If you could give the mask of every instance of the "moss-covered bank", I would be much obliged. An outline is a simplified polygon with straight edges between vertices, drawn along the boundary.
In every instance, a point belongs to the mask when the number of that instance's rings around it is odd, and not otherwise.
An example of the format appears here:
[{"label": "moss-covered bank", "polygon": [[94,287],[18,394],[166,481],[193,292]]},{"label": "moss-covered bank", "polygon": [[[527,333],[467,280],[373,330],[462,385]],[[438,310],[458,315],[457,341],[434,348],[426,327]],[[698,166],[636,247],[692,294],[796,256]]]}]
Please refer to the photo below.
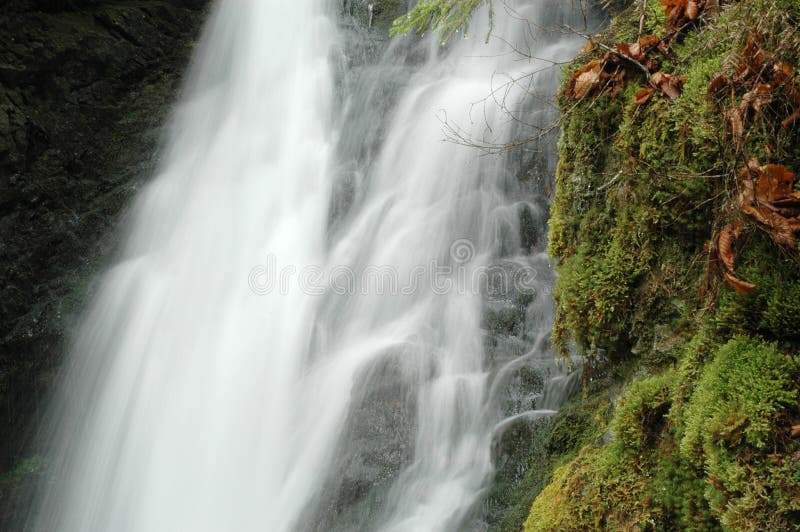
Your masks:
[{"label": "moss-covered bank", "polygon": [[[759,111],[747,114],[741,134],[724,111],[739,108],[749,88],[734,82],[720,92],[708,91],[713,77],[721,72],[734,79],[747,55],[748,42],[758,42],[764,70],[782,62],[796,71],[800,65],[800,3],[796,0],[755,0],[734,2],[699,2],[707,8],[698,19],[685,23],[668,53],[659,55],[660,68],[667,74],[686,76],[680,96],[673,100],[658,94],[638,106],[633,98],[645,83],[644,75],[627,77],[621,92],[576,101],[562,95],[563,126],[555,203],[552,212],[550,253],[561,263],[556,293],[558,312],[555,340],[565,351],[577,347],[587,358],[586,393],[569,411],[591,412],[600,397],[608,401],[608,414],[581,416],[570,430],[581,437],[554,451],[543,474],[550,480],[533,504],[525,530],[646,529],[790,530],[800,528],[800,457],[798,388],[800,383],[800,255],[795,246],[775,243],[768,230],[741,212],[736,201],[742,188],[740,172],[752,158],[800,172],[800,123],[780,124],[794,110],[788,93],[798,74],[784,84],[773,83],[771,100]],[[667,19],[659,0],[637,1],[619,15],[599,41],[607,45],[635,41],[640,32],[665,36]],[[723,281],[713,243],[724,226],[739,223],[743,232],[734,245],[737,274],[758,286],[752,294],[739,293]],[[606,52],[602,45],[587,48],[568,69],[568,75]]]}]

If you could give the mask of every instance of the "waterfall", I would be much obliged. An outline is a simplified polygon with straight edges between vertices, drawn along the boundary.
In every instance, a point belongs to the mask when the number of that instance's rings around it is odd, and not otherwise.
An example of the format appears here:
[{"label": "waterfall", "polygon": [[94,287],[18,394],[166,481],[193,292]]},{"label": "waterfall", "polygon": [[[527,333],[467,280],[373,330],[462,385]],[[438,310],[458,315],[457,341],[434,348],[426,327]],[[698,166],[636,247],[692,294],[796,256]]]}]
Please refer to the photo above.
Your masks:
[{"label": "waterfall", "polygon": [[[497,392],[514,365],[552,359],[547,340],[552,321],[551,268],[543,251],[547,206],[544,192],[554,173],[553,135],[543,135],[520,149],[485,155],[470,142],[490,149],[537,131],[555,120],[554,99],[562,63],[574,55],[581,39],[542,30],[530,21],[555,27],[583,16],[570,1],[510,1],[496,9],[492,36],[485,42],[489,14],[483,10],[472,19],[468,36],[442,48],[434,39],[398,38],[376,59],[366,58],[349,71],[345,33],[328,3],[318,0],[220,0],[216,5],[172,123],[160,169],[133,208],[124,250],[116,265],[105,274],[79,334],[52,415],[50,472],[31,526],[34,530],[139,532],[184,530],[195,532],[335,529],[458,530],[480,521],[476,508],[492,477],[491,438],[504,413]],[[485,312],[523,301],[527,333],[516,348],[488,350],[482,323]]]}]

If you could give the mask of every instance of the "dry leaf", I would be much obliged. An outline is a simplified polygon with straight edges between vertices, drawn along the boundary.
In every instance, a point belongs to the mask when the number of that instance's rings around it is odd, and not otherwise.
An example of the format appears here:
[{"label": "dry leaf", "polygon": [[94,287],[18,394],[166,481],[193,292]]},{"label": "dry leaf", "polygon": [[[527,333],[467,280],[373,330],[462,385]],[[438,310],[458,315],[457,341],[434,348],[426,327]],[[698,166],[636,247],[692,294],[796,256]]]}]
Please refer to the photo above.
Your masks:
[{"label": "dry leaf", "polygon": [[740,210],[751,217],[756,221],[765,226],[768,231],[770,236],[776,243],[793,247],[796,245],[796,239],[794,233],[800,231],[800,220],[787,218],[772,210],[766,205],[760,205],[756,207],[752,205],[743,205]]},{"label": "dry leaf", "polygon": [[567,96],[575,99],[582,100],[594,89],[600,84],[600,78],[603,68],[603,63],[599,60],[593,60],[580,69],[572,78],[569,83],[567,90]]},{"label": "dry leaf", "polygon": [[791,197],[793,192],[793,187],[795,179],[795,175],[782,165],[769,164],[759,168],[759,175],[756,184],[756,197],[759,201],[764,202],[771,203],[777,200]]},{"label": "dry leaf", "polygon": [[673,18],[682,15],[685,11],[686,7],[688,3],[688,0],[661,0],[660,4],[665,10],[666,16],[669,18]]},{"label": "dry leaf", "polygon": [[710,96],[714,96],[718,94],[722,89],[728,86],[731,82],[730,78],[724,74],[718,72],[712,79],[708,86],[707,93]]},{"label": "dry leaf", "polygon": [[[795,176],[786,167],[779,165],[770,165],[760,166],[757,159],[751,159],[746,167],[740,173],[743,187],[739,197],[739,206],[741,211],[752,218],[767,229],[773,241],[781,245],[796,246],[796,240],[795,233],[800,232],[800,220],[797,216],[797,209],[792,209],[790,204],[795,204],[796,200],[800,199],[800,195],[792,192]],[[772,204],[786,199],[790,205],[786,206]]]},{"label": "dry leaf", "polygon": [[756,285],[742,280],[727,272],[723,272],[723,276],[726,282],[739,293],[746,294],[752,294],[756,289]]},{"label": "dry leaf", "polygon": [[680,96],[682,86],[686,78],[683,76],[673,76],[659,71],[654,74],[651,79],[651,84],[658,89],[669,98],[673,100]]},{"label": "dry leaf", "polygon": [[795,208],[792,212],[792,217],[795,217],[800,214],[799,209],[800,211],[800,193],[793,193],[787,197],[774,200],[772,203],[774,206],[782,208]]},{"label": "dry leaf", "polygon": [[634,97],[633,103],[636,105],[642,105],[647,102],[650,98],[655,92],[655,89],[651,87],[646,87],[638,91]]},{"label": "dry leaf", "polygon": [[753,75],[758,75],[763,70],[764,62],[764,53],[760,45],[763,40],[759,35],[755,34],[749,37],[747,44],[742,54],[742,59],[737,69],[736,77],[738,81],[742,81]]},{"label": "dry leaf", "polygon": [[742,112],[738,109],[730,109],[725,111],[724,115],[731,128],[731,132],[734,140],[739,141],[741,140],[744,134],[744,122]]},{"label": "dry leaf", "polygon": [[661,38],[655,35],[644,35],[638,39],[636,43],[624,43],[616,45],[616,51],[639,62],[645,61],[647,54],[656,46],[661,42]]},{"label": "dry leaf", "polygon": [[759,83],[750,91],[745,93],[740,104],[740,108],[743,113],[747,113],[749,109],[753,109],[757,113],[761,113],[763,108],[773,101],[773,88],[770,84]]},{"label": "dry leaf", "polygon": [[699,6],[696,0],[690,0],[687,4],[685,11],[685,15],[689,20],[693,21],[697,19],[699,15]]},{"label": "dry leaf", "polygon": [[735,257],[732,250],[733,244],[738,237],[740,232],[740,224],[729,224],[721,230],[718,240],[718,253],[719,257],[729,272],[735,272]]},{"label": "dry leaf", "polygon": [[782,122],[782,127],[787,128],[792,125],[799,119],[800,119],[800,109],[794,112],[794,113],[784,120]]},{"label": "dry leaf", "polygon": [[667,18],[667,32],[670,33],[677,31],[687,22],[695,21],[699,17],[703,2],[700,0],[661,0],[660,5],[664,7]]},{"label": "dry leaf", "polygon": [[795,425],[791,427],[791,437],[794,438],[800,437],[800,425]]},{"label": "dry leaf", "polygon": [[794,70],[789,64],[778,61],[773,66],[773,76],[776,83],[780,85],[785,83],[791,79],[794,75]]}]

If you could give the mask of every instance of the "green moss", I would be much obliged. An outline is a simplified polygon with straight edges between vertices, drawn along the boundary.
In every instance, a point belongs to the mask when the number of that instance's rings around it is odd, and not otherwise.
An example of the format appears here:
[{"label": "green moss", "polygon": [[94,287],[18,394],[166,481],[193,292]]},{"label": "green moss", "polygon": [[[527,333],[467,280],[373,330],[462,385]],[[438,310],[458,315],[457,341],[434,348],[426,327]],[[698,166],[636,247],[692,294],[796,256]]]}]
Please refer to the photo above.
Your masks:
[{"label": "green moss", "polygon": [[[548,444],[549,464],[561,464],[532,506],[525,530],[639,529],[644,530],[786,530],[800,527],[800,444],[788,434],[800,418],[800,328],[800,260],[796,251],[776,244],[736,209],[738,173],[751,156],[800,171],[800,128],[781,128],[778,114],[769,112],[751,117],[742,144],[732,143],[721,112],[738,104],[746,89],[732,91],[720,100],[707,96],[708,83],[717,72],[733,74],[751,30],[763,35],[767,56],[797,66],[800,59],[800,1],[757,0],[727,3],[719,17],[690,29],[675,45],[671,57],[662,58],[662,71],[687,77],[680,97],[672,101],[656,96],[643,106],[633,105],[632,97],[645,80],[632,77],[616,99],[606,96],[578,103],[562,98],[563,124],[549,251],[560,262],[556,293],[555,344],[567,352],[570,341],[589,355],[588,391],[624,384],[625,391],[614,409],[609,432],[599,437],[592,431],[571,437],[569,422],[581,425],[591,418],[567,414],[552,425]],[[735,247],[737,276],[758,285],[753,295],[736,293],[709,264],[707,243],[724,224],[740,220],[745,228]],[[634,40],[640,29],[639,1],[616,18],[603,37],[607,45]],[[644,32],[663,34],[663,9],[657,0],[647,1]],[[584,54],[566,69],[566,76],[604,52],[598,49]]]},{"label": "green moss", "polygon": [[635,473],[633,469],[617,461],[602,448],[585,447],[574,461],[556,470],[552,481],[534,502],[524,528],[526,532],[562,530],[631,530],[660,520],[647,500],[647,486],[643,478]]},{"label": "green moss", "polygon": [[671,405],[671,392],[670,388],[674,380],[674,371],[669,373],[635,381],[617,408],[612,427],[615,438],[615,445],[620,453],[629,453],[633,455],[630,459],[635,460],[635,456],[652,448],[661,436],[666,422],[666,415]]},{"label": "green moss", "polygon": [[800,268],[797,257],[787,254],[760,231],[754,231],[742,236],[738,261],[737,273],[741,278],[756,284],[757,290],[752,294],[740,294],[726,286],[722,286],[719,302],[719,309],[714,318],[714,323],[721,333],[728,334],[757,333],[764,337],[786,341],[796,341],[800,335],[800,331],[797,326],[800,315]]},{"label": "green moss", "polygon": [[[713,510],[721,516],[721,521],[730,528],[751,527],[767,521],[790,521],[796,505],[788,506],[770,495],[781,489],[799,493],[800,484],[786,478],[786,473],[772,463],[770,455],[782,448],[796,454],[797,445],[788,441],[788,431],[784,417],[798,410],[798,375],[800,359],[779,352],[775,345],[744,337],[736,337],[719,349],[714,360],[703,373],[686,411],[686,430],[680,444],[682,454],[707,471],[708,480],[707,498]],[[794,461],[796,457],[791,454],[787,457]]]}]

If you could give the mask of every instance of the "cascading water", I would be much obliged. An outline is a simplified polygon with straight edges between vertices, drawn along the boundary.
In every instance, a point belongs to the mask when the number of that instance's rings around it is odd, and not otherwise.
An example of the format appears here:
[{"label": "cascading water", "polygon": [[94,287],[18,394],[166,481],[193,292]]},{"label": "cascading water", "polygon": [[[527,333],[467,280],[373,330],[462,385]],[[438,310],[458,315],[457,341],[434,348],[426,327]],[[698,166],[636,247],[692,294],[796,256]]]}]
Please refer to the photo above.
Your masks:
[{"label": "cascading water", "polygon": [[[342,53],[341,34],[322,0],[222,0],[215,9],[183,102],[175,117],[160,173],[142,194],[132,216],[132,230],[122,259],[106,276],[82,328],[54,415],[52,474],[30,528],[65,531],[235,531],[315,529],[456,530],[476,522],[475,508],[492,477],[492,440],[503,416],[497,392],[514,368],[553,359],[547,345],[553,307],[544,289],[552,282],[541,236],[547,205],[520,201],[542,191],[553,172],[552,138],[532,143],[546,152],[482,157],[477,149],[442,140],[443,122],[463,137],[499,144],[509,142],[531,123],[543,126],[554,120],[554,111],[530,96],[555,93],[559,70],[554,64],[573,56],[579,39],[541,31],[526,20],[555,25],[582,15],[567,1],[510,2],[496,12],[493,36],[486,45],[480,33],[488,24],[486,12],[472,20],[473,36],[442,50],[434,40],[394,42],[377,62],[366,61],[357,74],[340,75],[338,100],[334,57]],[[528,338],[512,349],[487,349],[481,321],[486,309],[526,297]],[[524,217],[536,235],[519,236]],[[535,50],[535,57],[521,58],[515,50]],[[520,167],[537,171],[519,180]]]}]

